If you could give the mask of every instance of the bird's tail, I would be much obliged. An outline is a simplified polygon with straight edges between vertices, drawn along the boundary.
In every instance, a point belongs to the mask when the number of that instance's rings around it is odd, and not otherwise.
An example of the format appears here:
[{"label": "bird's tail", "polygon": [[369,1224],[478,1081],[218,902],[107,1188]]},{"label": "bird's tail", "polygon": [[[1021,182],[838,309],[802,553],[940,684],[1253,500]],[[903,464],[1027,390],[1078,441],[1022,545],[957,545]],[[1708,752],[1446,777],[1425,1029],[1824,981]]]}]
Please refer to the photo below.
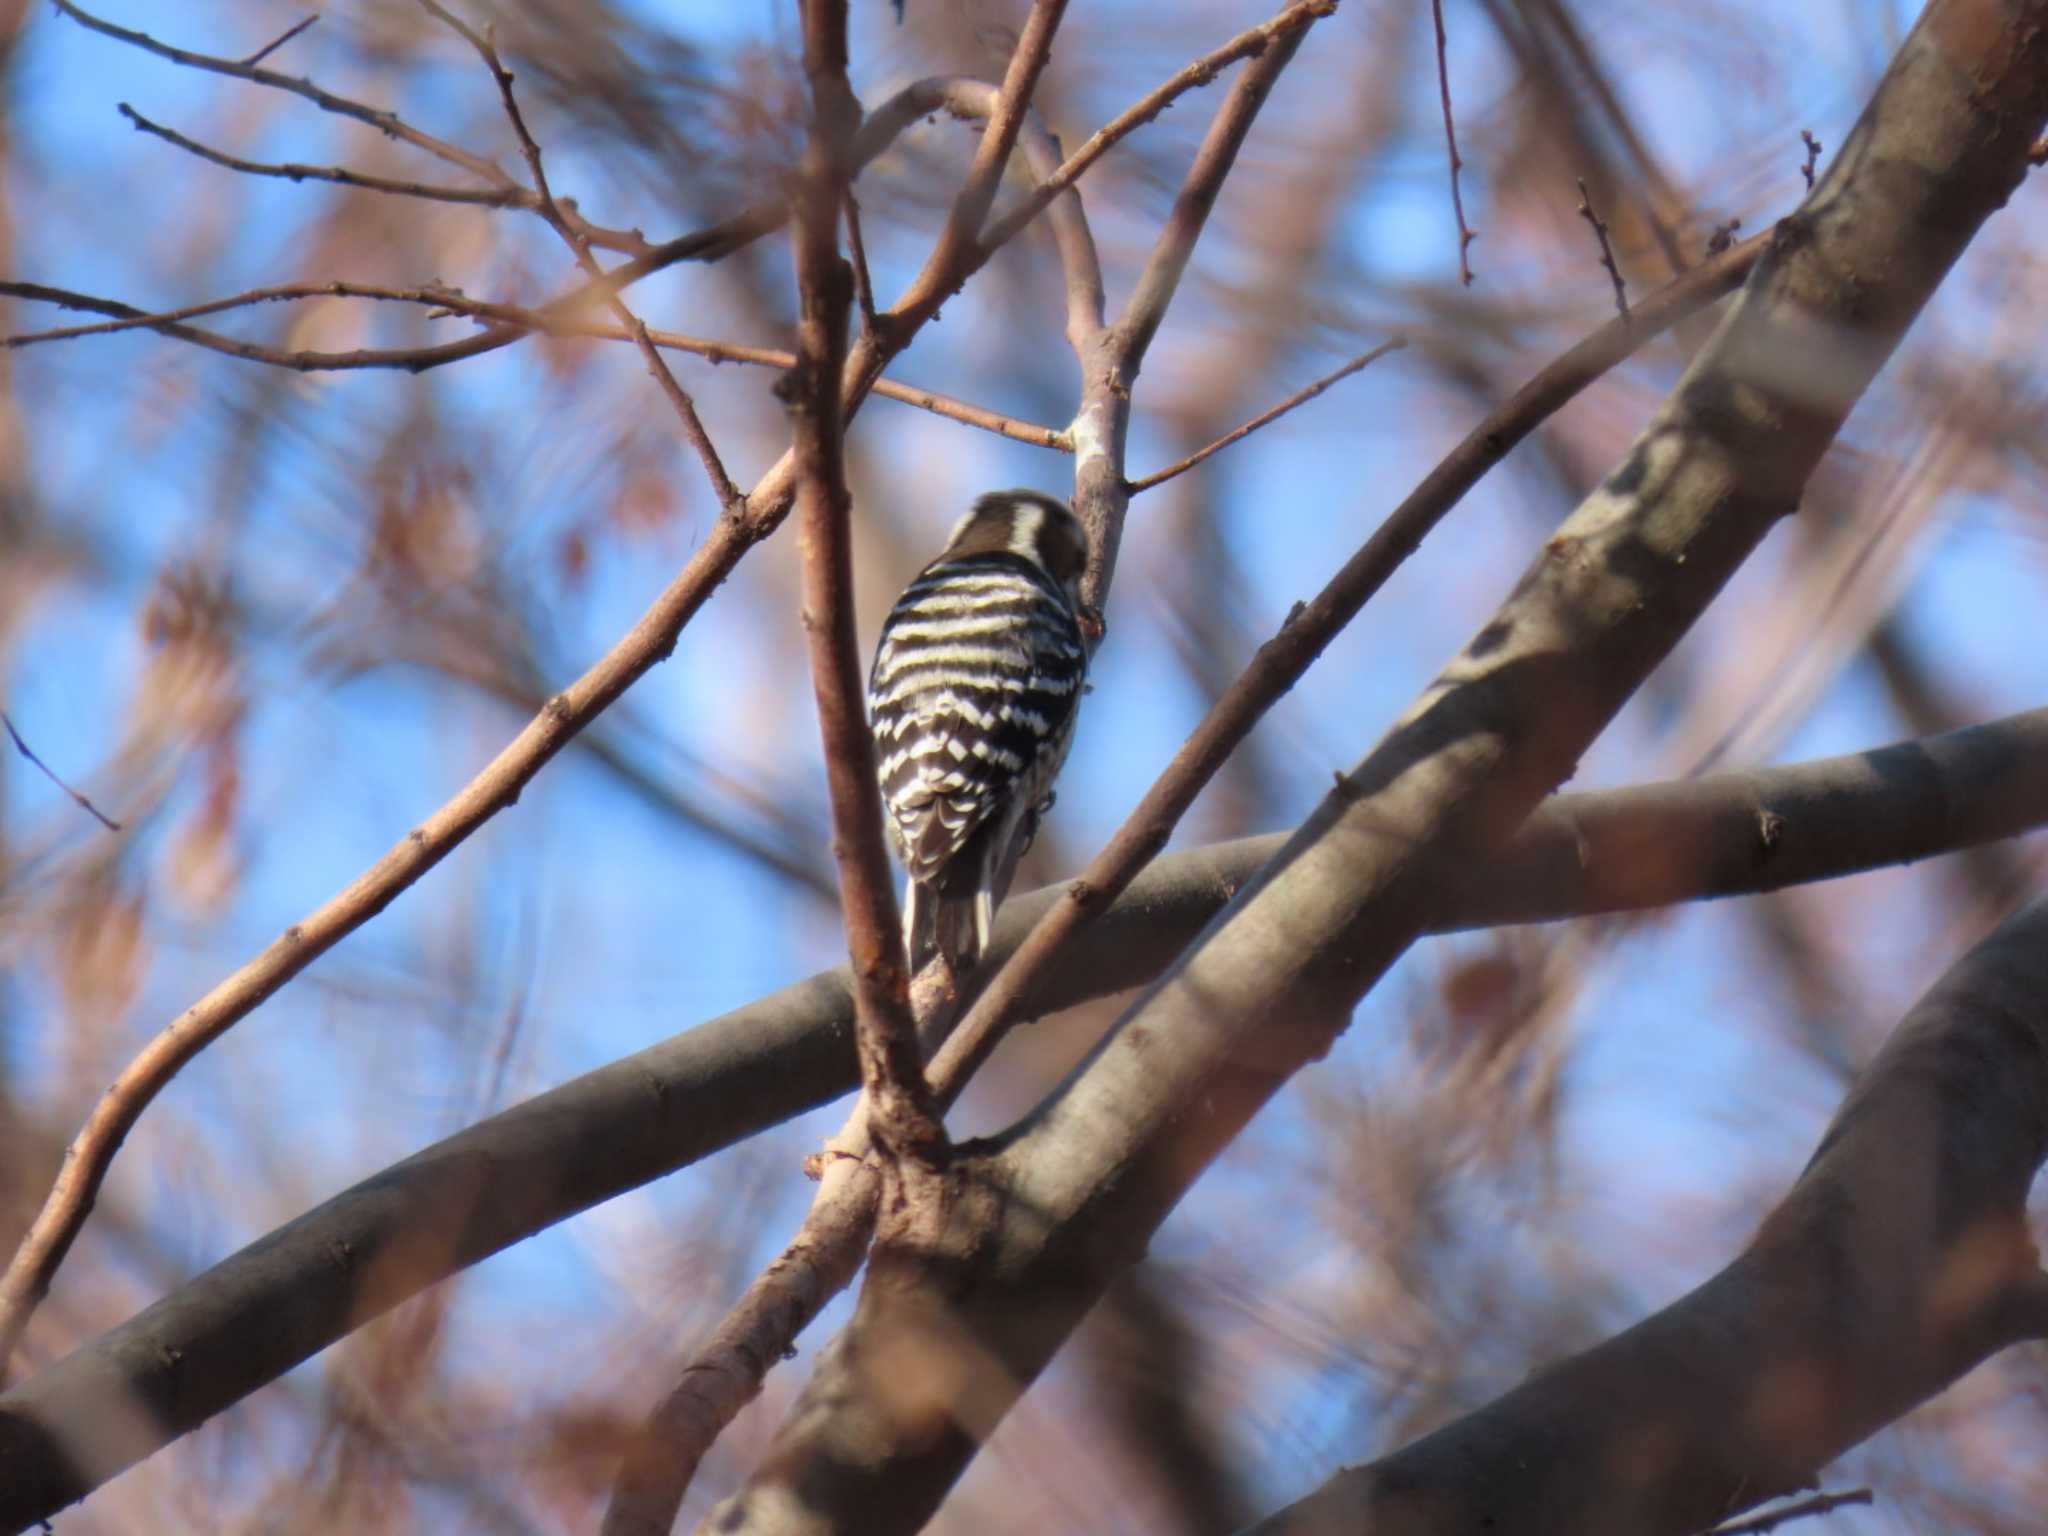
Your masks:
[{"label": "bird's tail", "polygon": [[955,978],[963,980],[973,971],[987,947],[995,909],[1007,895],[1017,864],[1031,843],[1037,816],[1029,812],[1017,819],[1001,818],[988,822],[930,883],[910,880],[905,899],[905,940],[911,976],[916,976],[935,956],[944,955]]}]

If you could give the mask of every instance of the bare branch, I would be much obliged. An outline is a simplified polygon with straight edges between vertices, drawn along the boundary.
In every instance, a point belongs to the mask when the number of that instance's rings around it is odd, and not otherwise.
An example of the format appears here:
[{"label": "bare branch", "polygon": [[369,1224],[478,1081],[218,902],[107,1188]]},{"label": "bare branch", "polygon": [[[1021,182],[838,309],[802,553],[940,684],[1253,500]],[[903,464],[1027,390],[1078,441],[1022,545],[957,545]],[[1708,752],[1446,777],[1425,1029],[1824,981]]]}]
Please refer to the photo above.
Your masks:
[{"label": "bare branch", "polygon": [[[209,162],[241,173],[297,181],[318,180],[384,194],[465,205],[540,212],[539,198],[530,190],[514,183],[478,188],[456,187],[381,177],[336,166],[249,161],[206,146],[142,115],[127,103],[120,103],[117,110],[137,128]],[[639,231],[623,231],[599,226],[564,207],[560,211],[591,244],[637,256],[653,248]]]},{"label": "bare branch", "polygon": [[52,770],[29,746],[6,712],[0,709],[0,720],[18,753],[41,772],[48,780],[82,809],[91,815],[108,831],[119,833],[121,825],[100,811],[87,796],[72,787]]},{"label": "bare branch", "polygon": [[216,73],[298,95],[326,111],[366,123],[391,138],[405,142],[471,174],[490,185],[503,187],[509,180],[501,168],[490,161],[411,126],[394,113],[325,91],[307,79],[290,77],[243,62],[194,52],[162,43],[147,34],[114,25],[84,11],[70,0],[51,0],[58,10],[89,29],[183,66]]},{"label": "bare branch", "polygon": [[1035,0],[1005,72],[998,101],[986,121],[973,163],[913,291],[921,284],[962,268],[984,225],[1014,145],[1023,126],[1066,5],[1066,0]]},{"label": "bare branch", "polygon": [[1750,1519],[1714,1527],[1706,1536],[1766,1536],[1788,1522],[1828,1513],[1843,1507],[1867,1506],[1873,1503],[1873,1493],[1868,1487],[1836,1493],[1824,1493],[1789,1504]]},{"label": "bare branch", "polygon": [[1470,286],[1475,279],[1468,260],[1469,247],[1479,236],[1466,225],[1459,179],[1463,163],[1456,144],[1453,112],[1448,78],[1447,41],[1441,0],[1431,0],[1442,115],[1446,138],[1451,192],[1459,238],[1458,260],[1461,285]]},{"label": "bare branch", "polygon": [[[108,298],[0,279],[0,294],[125,317],[111,321],[0,337],[0,348],[8,349],[139,329],[178,333],[182,321],[264,304],[338,297],[416,304],[438,312],[554,335],[624,342],[636,340],[626,329],[587,320],[569,320],[541,310],[477,298],[444,287],[402,288],[337,281],[282,284],[165,311],[144,311]],[[871,387],[875,394],[1030,445],[1070,453],[1073,446],[1064,431],[1027,421],[896,380],[881,377]],[[647,333],[656,347],[698,355],[713,363],[731,362],[786,370],[795,364],[795,353],[650,328]],[[270,366],[305,368],[324,354],[278,350],[205,332],[196,333]]]},{"label": "bare branch", "polygon": [[844,210],[849,253],[853,272],[856,299],[864,331],[872,330],[877,322],[877,311],[861,225],[860,211],[857,199],[849,186],[846,196]]},{"label": "bare branch", "polygon": [[[1113,328],[1090,323],[1070,290],[1070,333],[1081,368],[1082,392],[1072,431],[1076,446],[1075,509],[1089,534],[1089,553],[1080,588],[1084,630],[1092,647],[1100,642],[1130,494],[1125,474],[1127,437],[1134,390],[1145,359],[1225,181],[1272,87],[1294,56],[1317,14],[1307,13],[1294,28],[1277,30],[1248,61],[1212,120],[1123,311]],[[1093,315],[1101,314],[1098,285]]]},{"label": "bare branch", "polygon": [[1080,145],[1013,210],[996,223],[982,242],[985,251],[997,250],[1041,213],[1059,194],[1074,186],[1083,174],[1114,145],[1161,114],[1185,93],[1212,83],[1233,62],[1262,53],[1272,42],[1299,32],[1336,12],[1338,0],[1298,0],[1267,21],[1248,29],[1183,68],[1101,128]]},{"label": "bare branch", "polygon": [[[856,1085],[850,981],[844,969],[812,977],[489,1118],[346,1191],[171,1293],[142,1314],[0,1398],[0,1524],[39,1520],[421,1289],[549,1225],[837,1097]],[[1941,855],[2048,825],[2048,708],[1988,724],[1845,757],[1679,782],[1555,797],[1488,861],[1454,860],[1435,870],[1416,896],[1425,927],[1435,931],[1535,922],[1767,891]],[[1139,875],[1126,895],[1078,936],[1019,1009],[1034,1017],[1151,981],[1283,845],[1285,834],[1166,854]],[[751,1330],[729,1368],[708,1348],[698,1383],[714,1403],[735,1390],[745,1402],[809,1316]],[[998,913],[990,962],[1003,962],[1065,891],[1057,886],[1014,898]],[[1759,835],[1767,815],[1779,834]],[[401,1251],[404,1263],[372,1262]]]},{"label": "bare branch", "polygon": [[[1816,1470],[1999,1350],[2030,1336],[2012,1325],[2038,1328],[2040,1279],[2025,1201],[2043,1160],[2042,1110],[2048,1088],[2048,901],[2036,901],[1957,960],[1911,1009],[1852,1087],[1798,1179],[1731,1264],[1671,1305],[1379,1461],[1351,1469],[1255,1528],[1257,1536],[1320,1536],[1324,1532],[1418,1528],[1459,1536],[1497,1530],[1504,1509],[1529,1536],[1643,1536],[1697,1532],[1732,1512],[1811,1485]],[[1797,1505],[1715,1533],[1760,1530],[1815,1509]],[[1797,1388],[1783,1397],[1759,1397],[1759,1380]],[[1648,1442],[1660,1448],[1649,1464],[1625,1453]]]},{"label": "bare branch", "polygon": [[804,67],[812,92],[812,119],[795,192],[794,254],[799,293],[798,360],[782,389],[792,423],[802,535],[804,613],[835,832],[834,844],[856,1001],[856,1046],[874,1134],[887,1154],[942,1158],[947,1134],[929,1102],[909,999],[907,961],[875,784],[874,746],[866,711],[854,615],[850,495],[846,484],[840,392],[852,295],[852,276],[839,251],[838,229],[852,167],[848,156],[861,116],[847,77],[846,0],[804,0]]},{"label": "bare branch", "polygon": [[1157,486],[1182,474],[1325,392],[1328,388],[1360,371],[1384,355],[1405,348],[1407,340],[1396,337],[1354,358],[1192,454],[1159,471],[1129,483],[1129,493],[1134,495]]},{"label": "bare branch", "polygon": [[240,61],[244,66],[253,67],[310,28],[320,19],[316,13],[308,15],[271,42]]},{"label": "bare branch", "polygon": [[606,305],[630,335],[657,384],[677,415],[684,437],[704,467],[721,508],[731,515],[744,513],[744,497],[731,480],[688,392],[684,390],[653,344],[644,323],[629,309],[615,287],[605,287],[607,276],[595,258],[588,236],[565,216],[550,187],[540,146],[528,127],[514,91],[514,76],[504,65],[490,35],[478,33],[435,0],[417,0],[422,8],[457,32],[476,51],[497,85],[502,105],[531,176],[538,212],[569,248],[577,263],[603,291]]},{"label": "bare branch", "polygon": [[1578,178],[1577,183],[1581,196],[1576,212],[1591,226],[1598,243],[1601,264],[1611,278],[1618,315],[1624,323],[1628,322],[1630,315],[1624,282],[1614,258],[1609,238],[1609,226],[1593,209],[1587,184],[1583,178]]}]

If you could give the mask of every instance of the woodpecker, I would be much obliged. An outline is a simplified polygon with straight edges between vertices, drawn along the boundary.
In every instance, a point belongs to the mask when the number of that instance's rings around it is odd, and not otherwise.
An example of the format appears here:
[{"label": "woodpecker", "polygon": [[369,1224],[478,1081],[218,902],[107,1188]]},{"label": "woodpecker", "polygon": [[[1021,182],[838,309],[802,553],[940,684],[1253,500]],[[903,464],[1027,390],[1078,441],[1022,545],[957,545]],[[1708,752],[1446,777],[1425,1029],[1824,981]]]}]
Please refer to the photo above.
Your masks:
[{"label": "woodpecker", "polygon": [[869,680],[869,702],[888,829],[908,872],[904,919],[907,957],[913,976],[935,955],[944,954],[956,976],[966,976],[986,948],[993,915],[1052,800],[1052,784],[1068,752],[1089,656],[1079,621],[1078,585],[1087,553],[1086,535],[1070,508],[1055,498],[1023,489],[984,494],[953,530],[945,549],[910,582],[884,622]]}]

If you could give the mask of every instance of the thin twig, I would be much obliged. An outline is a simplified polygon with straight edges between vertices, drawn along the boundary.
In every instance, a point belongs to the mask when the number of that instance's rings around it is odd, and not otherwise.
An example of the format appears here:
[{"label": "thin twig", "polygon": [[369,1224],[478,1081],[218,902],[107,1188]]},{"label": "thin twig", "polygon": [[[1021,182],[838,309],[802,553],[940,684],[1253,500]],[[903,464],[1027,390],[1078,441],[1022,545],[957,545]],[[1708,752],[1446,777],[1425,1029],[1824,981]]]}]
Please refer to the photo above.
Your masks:
[{"label": "thin twig", "polygon": [[1129,484],[1129,493],[1134,495],[1157,486],[1197,466],[1215,454],[1259,430],[1323,393],[1335,384],[1360,371],[1386,354],[1407,347],[1405,338],[1396,337],[1349,361],[1180,461]]},{"label": "thin twig", "polygon": [[1624,281],[1614,258],[1610,242],[1608,224],[1598,216],[1591,203],[1589,190],[1584,178],[1577,178],[1577,185],[1581,194],[1577,212],[1591,226],[1599,246],[1601,264],[1609,275],[1613,286],[1618,313],[1625,324],[1630,316]]},{"label": "thin twig", "polygon": [[1862,1488],[1835,1494],[1823,1493],[1740,1522],[1713,1527],[1705,1536],[1764,1536],[1790,1521],[1828,1513],[1841,1507],[1866,1506],[1873,1504],[1873,1490]]},{"label": "thin twig", "polygon": [[[398,288],[335,280],[276,285],[170,310],[146,312],[108,298],[0,279],[0,294],[120,316],[107,321],[0,337],[0,350],[142,329],[189,334],[234,346],[246,358],[285,368],[310,367],[324,354],[280,351],[181,326],[187,320],[273,302],[305,301],[336,297],[411,303],[444,314],[560,336],[630,343],[637,338],[624,328],[587,320],[572,321],[532,308],[479,299],[442,287]],[[1022,443],[1072,453],[1068,433],[884,377],[873,384],[873,393]],[[656,347],[700,356],[715,364],[729,362],[787,370],[795,361],[795,354],[649,327],[648,335]],[[390,353],[395,367],[414,353]]]},{"label": "thin twig", "polygon": [[848,245],[853,273],[856,299],[864,330],[872,330],[877,322],[877,312],[861,223],[859,204],[850,186],[843,201]]},{"label": "thin twig", "polygon": [[54,785],[110,832],[120,832],[121,825],[100,811],[87,796],[74,788],[58,775],[31,749],[5,711],[0,709],[0,719],[19,754],[39,770]]},{"label": "thin twig", "polygon": [[1802,129],[1800,136],[1806,151],[1805,159],[1801,167],[1807,190],[1812,191],[1816,183],[1816,169],[1819,157],[1823,152],[1823,146],[1808,129]]},{"label": "thin twig", "polygon": [[[207,146],[144,116],[127,103],[120,103],[117,110],[138,129],[209,162],[237,172],[294,181],[317,180],[384,194],[465,205],[540,212],[539,200],[533,192],[514,183],[473,188],[457,187],[382,177],[337,166],[250,161]],[[560,211],[591,244],[633,255],[642,255],[653,247],[638,230],[607,229],[566,208]]]},{"label": "thin twig", "polygon": [[313,26],[320,18],[316,13],[307,16],[271,42],[240,61],[244,66],[253,67]]},{"label": "thin twig", "polygon": [[434,0],[418,0],[422,8],[457,32],[478,54],[496,83],[504,110],[530,174],[540,215],[568,247],[580,267],[598,284],[605,287],[605,303],[634,341],[652,376],[677,415],[684,437],[701,461],[721,508],[730,514],[742,509],[743,495],[731,479],[691,399],[653,345],[643,321],[631,311],[594,256],[589,239],[565,217],[547,179],[542,151],[526,122],[514,89],[514,75],[503,63],[490,33],[479,33]]},{"label": "thin twig", "polygon": [[1463,163],[1456,144],[1451,95],[1448,81],[1447,40],[1441,0],[1432,0],[1432,6],[1442,114],[1447,144],[1451,192],[1459,237],[1458,257],[1461,285],[1470,286],[1474,279],[1468,258],[1469,246],[1479,236],[1467,226],[1463,206],[1459,178]]},{"label": "thin twig", "polygon": [[392,112],[328,92],[306,79],[287,76],[244,62],[198,53],[160,42],[148,34],[124,28],[95,17],[68,0],[52,0],[58,10],[84,27],[180,65],[233,77],[300,96],[328,112],[353,118],[462,169],[493,186],[505,185],[509,180],[501,168],[484,158],[417,129]]}]

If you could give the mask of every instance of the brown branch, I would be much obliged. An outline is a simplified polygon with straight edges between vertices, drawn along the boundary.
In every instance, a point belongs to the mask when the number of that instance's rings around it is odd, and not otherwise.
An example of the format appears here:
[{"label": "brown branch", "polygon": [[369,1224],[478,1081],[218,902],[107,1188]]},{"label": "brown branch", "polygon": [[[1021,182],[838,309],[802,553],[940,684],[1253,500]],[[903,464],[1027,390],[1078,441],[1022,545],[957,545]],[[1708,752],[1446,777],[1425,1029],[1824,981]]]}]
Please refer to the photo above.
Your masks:
[{"label": "brown branch", "polygon": [[[752,1283],[706,1342],[697,1348],[627,1451],[605,1517],[602,1536],[665,1536],[704,1455],[827,1301],[850,1283],[868,1249],[885,1180],[893,1182],[895,1203],[935,1210],[943,1203],[943,1127],[901,1016],[876,1031],[864,1026],[865,1004],[855,1014],[864,1097],[816,1162],[821,1184],[793,1241]],[[850,568],[813,584],[820,565],[814,540],[806,539],[806,610],[837,826],[844,828],[842,797],[873,822],[872,753],[856,670],[827,681],[852,655],[851,630],[823,661],[817,592],[850,615]],[[974,81],[925,82],[931,105],[993,124],[1007,122],[1040,176],[1055,169],[1055,148],[1021,104],[1005,106],[1011,92],[1028,92],[1039,70],[1012,57],[1003,93]],[[928,316],[994,249],[961,242],[942,261],[936,248],[890,316],[871,319],[841,377],[857,388],[867,362],[900,333],[898,321]],[[1101,333],[1102,290],[1099,264],[1078,200],[1068,196],[1052,207],[1053,230],[1066,278],[1070,332],[1077,346]],[[854,912],[878,890],[893,898],[885,858],[879,871],[854,873],[844,832],[837,841],[856,979],[880,913],[856,923]],[[944,965],[927,968],[910,989],[911,1015],[924,1042],[935,1040],[953,1016],[956,979]],[[798,247],[805,324],[811,323],[814,293],[847,280],[829,236],[813,233],[808,256],[815,276],[805,278],[806,244]],[[1045,51],[1051,31],[1027,26],[1016,53]],[[798,368],[787,381],[794,419],[802,396],[817,390]],[[902,965],[900,942],[893,926],[883,934],[892,967]],[[844,330],[844,289],[831,295]],[[841,767],[858,761],[859,768],[840,784]],[[1001,164],[990,151],[974,162]],[[823,226],[823,201],[812,216]],[[859,740],[844,740],[858,723]]]},{"label": "brown branch", "polygon": [[1822,1493],[1739,1522],[1715,1526],[1704,1536],[1766,1536],[1788,1522],[1828,1513],[1843,1507],[1866,1506],[1873,1504],[1873,1490],[1864,1488],[1835,1493]]},{"label": "brown branch", "polygon": [[[1129,492],[1122,472],[1133,385],[1226,178],[1264,102],[1300,44],[1306,25],[1270,39],[1246,67],[1219,108],[1118,323],[1105,328],[1100,270],[1083,222],[1057,227],[1067,293],[1068,335],[1082,367],[1083,395],[1072,432],[1076,447],[1075,507],[1090,535],[1090,556],[1082,587],[1084,626],[1097,641]],[[849,1175],[840,1199],[862,1219],[837,1212],[845,1243],[862,1242],[872,1227],[877,1257],[862,1293],[861,1308],[886,1307],[904,1271],[919,1273],[959,1201],[972,1195],[945,1169],[918,1160],[884,1161],[879,1179]],[[776,1452],[724,1508],[738,1530],[758,1511],[765,1490],[791,1477],[804,1480],[803,1466],[834,1454],[819,1447],[836,1433],[832,1425],[802,1411],[786,1424]],[[844,1334],[823,1362],[807,1394],[846,1390],[865,1397],[876,1384],[848,1382],[839,1371]],[[930,1092],[939,1107],[949,1104],[965,1083],[965,1071],[946,1072],[944,1053],[932,1063]],[[806,1322],[809,1315],[788,1306],[775,1316],[759,1315],[764,1327]],[[775,1340],[756,1335],[751,1338],[752,1359],[769,1358],[762,1348]],[[836,1270],[851,1275],[853,1254],[833,1255]],[[931,261],[913,293],[922,289],[939,264]],[[616,1536],[643,1528],[619,1525]],[[1020,53],[1033,42],[1028,28]]]},{"label": "brown branch", "polygon": [[1066,0],[1035,0],[1007,65],[996,105],[987,120],[967,176],[950,209],[946,222],[913,289],[965,266],[965,258],[977,242],[1019,134],[1024,125],[1039,78],[1049,58],[1053,40],[1066,7]]},{"label": "brown branch", "polygon": [[68,784],[31,749],[7,713],[0,709],[0,720],[18,753],[41,772],[50,782],[82,809],[91,815],[108,831],[119,833],[121,825],[100,811],[88,797]]},{"label": "brown branch", "polygon": [[1816,181],[1816,169],[1819,158],[1823,151],[1823,147],[1810,130],[1802,129],[1800,136],[1806,152],[1801,171],[1808,191],[1812,191]]},{"label": "brown branch", "polygon": [[1463,164],[1456,143],[1452,104],[1448,78],[1447,43],[1441,0],[1431,0],[1442,113],[1447,145],[1451,193],[1459,237],[1458,259],[1461,285],[1470,286],[1474,279],[1468,258],[1469,246],[1479,236],[1467,226],[1462,200],[1459,177]]},{"label": "brown branch", "polygon": [[[1266,38],[1246,64],[1214,116],[1116,324],[1105,329],[1098,323],[1084,328],[1078,306],[1070,298],[1070,333],[1082,371],[1081,401],[1071,431],[1076,445],[1075,508],[1089,535],[1089,554],[1080,589],[1085,630],[1092,646],[1100,642],[1130,494],[1125,474],[1127,437],[1134,390],[1145,359],[1236,158],[1271,89],[1300,46],[1309,25],[1328,12],[1303,12],[1297,25]],[[1101,314],[1098,290],[1093,314]]]},{"label": "brown branch", "polygon": [[936,1086],[964,1082],[985,1060],[1074,934],[1113,902],[1158,852],[1200,792],[1264,716],[1479,479],[1525,437],[1598,377],[1664,331],[1727,295],[1746,278],[1767,244],[1761,236],[1713,259],[1667,285],[1637,309],[1631,323],[1613,320],[1549,364],[1473,429],[1388,517],[1313,600],[1296,608],[1212,708],[1118,830],[994,975],[933,1062],[928,1073]]},{"label": "brown branch", "polygon": [[[41,285],[0,280],[0,294],[123,316],[106,322],[0,337],[0,350],[140,329],[172,331],[183,321],[261,304],[341,297],[416,304],[441,312],[554,335],[623,342],[636,339],[625,329],[587,320],[568,320],[541,310],[476,298],[445,287],[399,288],[342,281],[321,281],[276,285],[171,310],[144,311],[117,301]],[[1072,453],[1065,431],[1026,421],[894,379],[880,378],[871,386],[875,394],[1033,446]],[[796,354],[649,327],[648,334],[655,346],[700,356],[715,364],[729,362],[786,370],[794,365]],[[289,368],[300,355],[202,332],[212,340],[262,353],[259,362]]]},{"label": "brown branch", "polygon": [[240,61],[244,66],[253,67],[313,26],[320,19],[316,13],[307,16],[284,32],[274,40]]},{"label": "brown branch", "polygon": [[176,64],[235,78],[298,95],[327,112],[360,120],[392,138],[405,142],[494,186],[504,186],[509,180],[501,168],[486,159],[411,126],[394,113],[322,90],[307,79],[290,77],[243,62],[194,52],[166,44],[147,34],[115,25],[88,14],[70,0],[51,0],[58,10],[83,26]]},{"label": "brown branch", "polygon": [[[472,206],[540,212],[539,200],[532,191],[515,183],[479,188],[464,188],[381,177],[336,166],[251,161],[211,148],[144,116],[127,103],[120,103],[117,110],[138,129],[215,165],[242,173],[298,181],[318,180],[377,193]],[[637,256],[652,248],[639,231],[622,231],[598,225],[565,208],[560,211],[591,244]]]},{"label": "brown branch", "polygon": [[[0,1398],[0,1530],[42,1518],[423,1288],[593,1204],[672,1172],[856,1087],[850,982],[844,969],[808,978],[480,1122],[368,1179],[183,1285],[144,1312]],[[1549,921],[1769,891],[1948,854],[2048,827],[2048,708],[1849,756],[1697,779],[1554,797],[1490,860],[1457,859],[1437,868],[1416,896],[1425,927],[1435,932]],[[1084,931],[1022,1009],[1037,1016],[1150,982],[1283,845],[1282,834],[1169,853],[1149,866],[1113,908]],[[683,1383],[712,1404],[744,1404],[799,1330],[764,1327],[741,1338],[736,1359],[706,1348]],[[989,957],[1000,964],[1063,893],[1057,886],[1013,898],[998,915]],[[789,1276],[791,1303],[805,1305],[807,1279]]]},{"label": "brown branch", "polygon": [[844,212],[849,253],[852,267],[856,300],[864,331],[871,331],[877,323],[877,312],[861,223],[860,211],[857,199],[850,186],[846,192]]},{"label": "brown branch", "polygon": [[1389,353],[1406,348],[1406,338],[1396,337],[1351,360],[1195,452],[1159,471],[1129,483],[1129,494],[1134,495],[1162,484],[1196,467],[1217,453],[1277,420]]},{"label": "brown branch", "polygon": [[838,228],[852,169],[849,153],[861,116],[847,77],[846,0],[803,0],[803,65],[812,92],[812,118],[794,195],[793,247],[798,288],[797,363],[781,387],[792,425],[803,562],[804,614],[835,834],[834,845],[856,1002],[856,1045],[872,1129],[885,1155],[939,1159],[947,1148],[946,1133],[929,1102],[909,999],[907,961],[875,784],[874,747],[867,717],[854,613],[850,497],[846,481],[840,389],[852,295],[852,275],[839,251]]},{"label": "brown branch", "polygon": [[1578,178],[1577,183],[1581,196],[1576,212],[1591,226],[1598,244],[1601,264],[1611,278],[1618,314],[1623,323],[1628,323],[1630,316],[1624,281],[1614,258],[1609,237],[1609,226],[1593,209],[1587,184],[1583,178]]},{"label": "brown branch", "polygon": [[1155,119],[1187,92],[1213,83],[1230,64],[1256,55],[1281,38],[1294,35],[1336,12],[1338,0],[1298,0],[1267,21],[1246,29],[1221,46],[1186,65],[1086,139],[1013,210],[994,224],[981,245],[986,252],[998,249],[1040,214],[1059,194],[1067,190],[1115,144]]},{"label": "brown branch", "polygon": [[579,265],[603,292],[606,305],[633,340],[653,377],[677,416],[685,439],[702,463],[721,508],[729,515],[744,514],[744,496],[731,480],[688,392],[684,390],[653,344],[644,323],[630,310],[595,258],[589,238],[565,216],[549,185],[540,146],[528,127],[514,91],[514,75],[505,67],[490,34],[477,32],[435,0],[417,0],[422,8],[457,32],[476,51],[492,77],[530,175],[539,214],[568,247]]},{"label": "brown branch", "polygon": [[471,317],[545,326],[545,320],[538,312],[469,298],[455,290],[436,287],[403,288],[338,281],[313,281],[269,286],[164,311],[143,311],[116,301],[35,284],[0,280],[0,294],[55,304],[63,308],[117,314],[120,318],[96,323],[0,337],[0,348],[11,350],[38,344],[144,329],[175,332],[183,321],[270,303],[303,301],[340,297],[413,304]]}]

